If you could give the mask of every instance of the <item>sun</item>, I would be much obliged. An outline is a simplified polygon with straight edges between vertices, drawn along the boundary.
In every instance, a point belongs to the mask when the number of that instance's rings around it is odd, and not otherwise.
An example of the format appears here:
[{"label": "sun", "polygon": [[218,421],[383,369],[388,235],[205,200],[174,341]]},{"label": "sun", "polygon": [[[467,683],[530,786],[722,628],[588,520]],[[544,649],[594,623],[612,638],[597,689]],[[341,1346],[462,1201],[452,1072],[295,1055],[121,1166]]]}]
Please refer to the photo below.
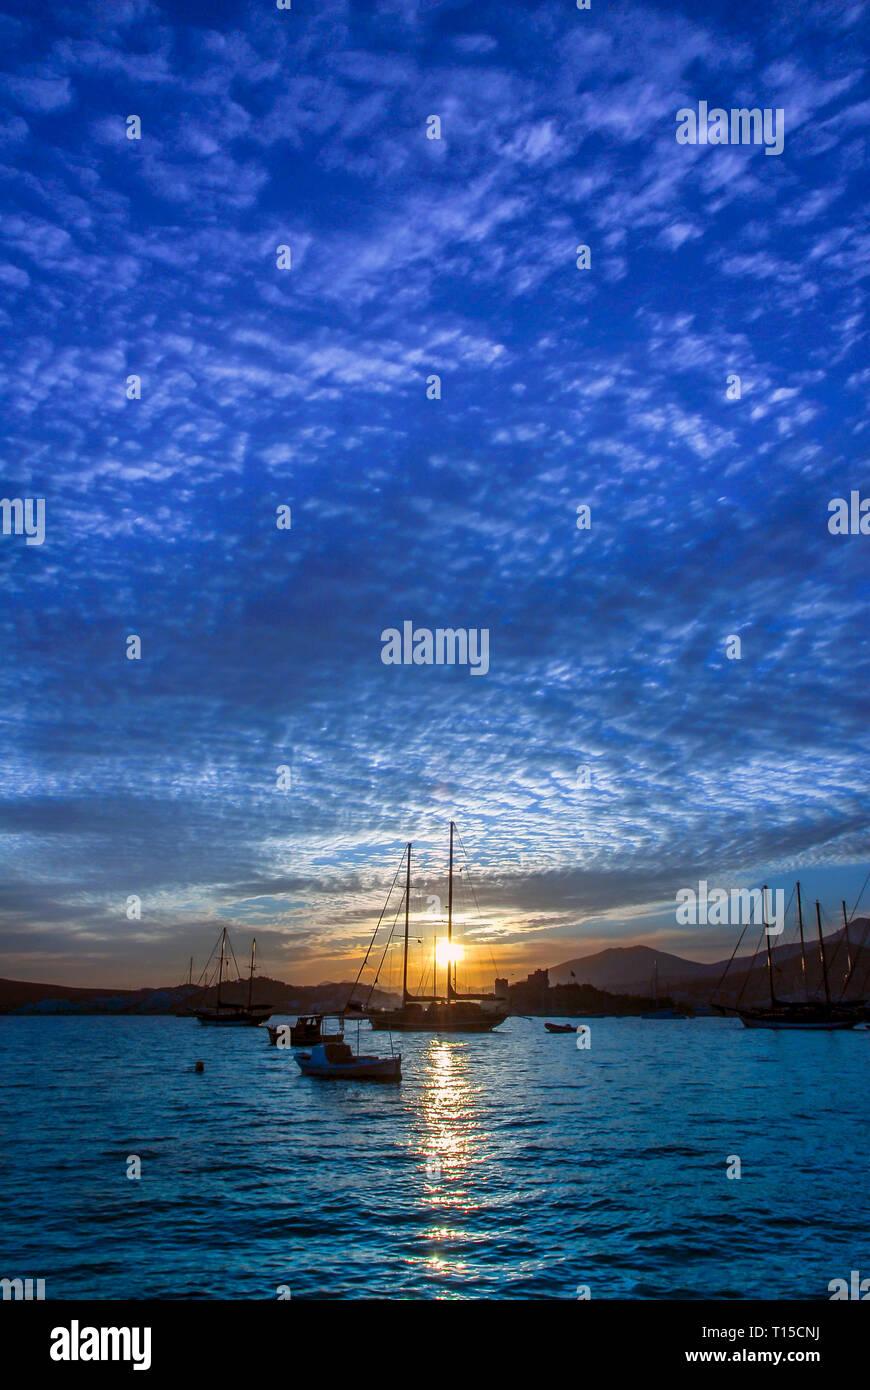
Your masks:
[{"label": "sun", "polygon": [[462,960],[465,954],[463,948],[455,942],[449,942],[446,938],[437,942],[436,951],[436,958],[439,965],[446,966],[448,963],[454,965]]}]

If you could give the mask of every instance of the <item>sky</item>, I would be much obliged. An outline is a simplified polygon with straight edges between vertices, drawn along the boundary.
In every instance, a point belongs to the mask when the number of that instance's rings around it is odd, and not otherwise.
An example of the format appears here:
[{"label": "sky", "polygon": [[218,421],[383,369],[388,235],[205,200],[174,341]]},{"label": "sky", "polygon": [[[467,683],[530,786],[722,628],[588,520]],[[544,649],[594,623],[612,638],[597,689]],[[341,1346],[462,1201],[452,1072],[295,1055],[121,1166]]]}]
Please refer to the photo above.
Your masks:
[{"label": "sky", "polygon": [[[440,929],[450,819],[468,853],[480,910],[457,914],[487,981],[633,941],[709,961],[731,954],[736,929],[676,926],[675,893],[702,880],[727,887],[802,884],[833,921],[868,869],[868,535],[831,535],[829,501],[868,496],[868,6],[862,3],[654,4],[620,0],[530,3],[296,0],[288,11],[266,3],[99,3],[4,5],[0,27],[0,497],[44,500],[44,542],[0,534],[0,975],[123,987],[178,982],[228,925],[240,956],[256,931],[265,973],[299,983],[352,978],[407,842],[413,841],[413,933]],[[489,666],[384,663],[384,633],[404,625],[488,632]],[[782,110],[783,145],[678,143],[678,112],[698,106]]]}]

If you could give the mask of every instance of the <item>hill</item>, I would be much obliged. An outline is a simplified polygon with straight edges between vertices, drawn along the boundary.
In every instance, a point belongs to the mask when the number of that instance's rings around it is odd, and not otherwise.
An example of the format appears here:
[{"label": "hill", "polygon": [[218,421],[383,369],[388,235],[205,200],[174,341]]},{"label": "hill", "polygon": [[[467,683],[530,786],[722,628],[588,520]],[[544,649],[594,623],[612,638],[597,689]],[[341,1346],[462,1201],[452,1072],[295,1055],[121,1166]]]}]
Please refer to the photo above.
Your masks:
[{"label": "hill", "polygon": [[[191,1006],[216,1003],[216,987],[205,990],[187,984],[176,986],[133,990],[75,987],[5,979],[0,979],[0,1014],[186,1014]],[[350,995],[351,982],[328,983],[314,986],[299,986],[265,978],[254,980],[253,1002],[271,1003],[275,1014],[291,1014],[338,1011]],[[222,994],[226,1002],[243,1002],[247,997],[247,981],[224,984]],[[394,1003],[393,997],[376,989],[372,996],[373,1007]]]},{"label": "hill", "polygon": [[[588,984],[611,993],[648,994],[652,984],[654,964],[657,960],[659,989],[687,1002],[707,999],[728,968],[722,991],[723,1003],[741,991],[745,1000],[763,998],[767,991],[767,969],[763,947],[756,956],[740,955],[729,965],[727,958],[713,963],[698,962],[644,946],[610,948],[562,963],[549,970],[551,985]],[[857,918],[849,924],[848,948],[843,928],[824,938],[830,988],[835,995],[840,991],[846,975],[848,958],[858,961],[846,996],[856,997],[866,990],[866,973],[870,963],[870,918]],[[799,943],[791,941],[777,946],[773,937],[771,951],[777,992],[784,997],[803,994],[804,980]],[[823,983],[818,942],[809,923],[805,923],[806,985],[811,993],[822,993]]]}]

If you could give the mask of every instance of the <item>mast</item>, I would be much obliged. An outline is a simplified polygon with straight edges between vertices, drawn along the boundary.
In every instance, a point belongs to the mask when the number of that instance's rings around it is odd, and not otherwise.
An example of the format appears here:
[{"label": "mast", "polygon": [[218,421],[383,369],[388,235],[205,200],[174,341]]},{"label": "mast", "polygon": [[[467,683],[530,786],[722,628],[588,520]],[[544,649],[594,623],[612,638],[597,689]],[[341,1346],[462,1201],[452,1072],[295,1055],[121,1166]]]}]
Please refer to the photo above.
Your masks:
[{"label": "mast", "polygon": [[796,880],[796,888],[799,928],[800,936],[802,976],[805,998],[808,998],[805,949],[802,914],[802,908],[800,888],[800,883]]},{"label": "mast", "polygon": [[191,956],[189,966],[189,975],[188,984],[192,984],[192,973],[194,956]]},{"label": "mast", "polygon": [[402,995],[403,1005],[408,1002],[407,976],[408,972],[409,919],[410,884],[411,868],[411,853],[412,845],[410,841],[407,846],[407,859],[405,903],[404,940],[403,975],[403,988]]},{"label": "mast", "polygon": [[221,939],[221,947],[219,971],[217,998],[217,1007],[220,1008],[222,1004],[221,996],[221,992],[223,973],[224,955],[226,936],[226,927],[223,928]]},{"label": "mast", "polygon": [[256,939],[254,936],[252,943],[251,961],[249,981],[247,1006],[250,1010],[252,1003],[252,993],[254,970],[256,943]]},{"label": "mast", "polygon": [[767,931],[766,914],[766,899],[767,885],[765,884],[762,889],[763,899],[763,908],[762,913],[763,927],[765,935],[770,1001],[771,1010],[775,1008],[777,1003],[774,991],[772,958],[770,940],[770,935]]},{"label": "mast", "polygon": [[820,905],[817,899],[815,903],[817,920],[821,962],[823,977],[826,1002],[830,1004],[830,994],[826,962],[822,929],[820,915]]},{"label": "mast", "polygon": [[847,952],[847,980],[851,976],[852,970],[851,949],[848,930],[848,923],[846,905],[845,900],[841,900],[844,926],[844,933]]},{"label": "mast", "polygon": [[455,992],[455,964],[454,967],[454,980],[451,986],[452,926],[453,892],[454,829],[454,823],[451,819],[450,826],[449,849],[448,905],[448,922],[447,983],[447,997],[449,1002]]}]

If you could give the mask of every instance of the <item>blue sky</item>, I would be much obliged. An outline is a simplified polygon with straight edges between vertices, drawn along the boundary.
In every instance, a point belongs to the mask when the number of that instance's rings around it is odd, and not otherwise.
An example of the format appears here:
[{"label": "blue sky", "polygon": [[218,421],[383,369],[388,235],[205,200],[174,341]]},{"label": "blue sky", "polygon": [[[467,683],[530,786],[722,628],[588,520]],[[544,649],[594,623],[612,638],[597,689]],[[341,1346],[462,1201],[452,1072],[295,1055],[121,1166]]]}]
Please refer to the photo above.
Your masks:
[{"label": "blue sky", "polygon": [[[483,921],[469,922],[507,974],[634,939],[705,959],[731,952],[731,930],[675,927],[675,891],[702,878],[728,886],[802,879],[833,913],[859,890],[868,866],[868,537],[828,534],[828,500],[869,489],[866,181],[870,114],[865,3],[744,5],[415,3],[174,4],[106,3],[6,8],[0,20],[0,411],[2,496],[45,498],[45,544],[2,535],[0,974],[75,983],[166,983],[205,955],[225,921],[243,948],[255,927],[270,973],[301,981],[348,976],[408,838],[418,846],[422,896],[441,893],[448,820],[456,818],[475,869]],[[490,630],[490,670],[382,664],[380,633],[402,624]],[[676,111],[699,104],[783,109],[784,149],[677,144]],[[128,635],[141,636],[142,660],[126,659]],[[276,528],[277,506],[292,507],[292,529]],[[129,375],[141,376],[141,400],[126,399]],[[741,399],[726,399],[728,375],[740,375]],[[291,790],[276,788],[277,767],[292,768]],[[578,505],[591,506],[591,529],[576,528]],[[741,637],[741,660],[725,657],[728,636]],[[441,400],[426,399],[429,375],[441,377]],[[125,916],[131,894],[142,898],[141,921]],[[128,115],[141,117],[141,140],[127,139]]]}]

